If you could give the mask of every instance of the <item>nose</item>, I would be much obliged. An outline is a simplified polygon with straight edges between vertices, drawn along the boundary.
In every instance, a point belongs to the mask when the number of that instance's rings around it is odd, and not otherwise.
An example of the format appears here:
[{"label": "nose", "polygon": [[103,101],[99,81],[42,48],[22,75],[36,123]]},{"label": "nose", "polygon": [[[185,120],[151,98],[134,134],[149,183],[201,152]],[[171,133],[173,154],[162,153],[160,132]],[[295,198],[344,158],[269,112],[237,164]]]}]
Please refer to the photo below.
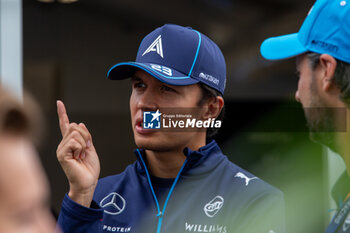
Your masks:
[{"label": "nose", "polygon": [[144,92],[140,97],[138,101],[137,106],[138,108],[144,111],[155,111],[160,108],[159,107],[157,103],[157,96],[155,92],[150,89],[148,89],[144,91]]},{"label": "nose", "polygon": [[299,90],[297,90],[295,94],[295,98],[297,102],[300,102]]}]

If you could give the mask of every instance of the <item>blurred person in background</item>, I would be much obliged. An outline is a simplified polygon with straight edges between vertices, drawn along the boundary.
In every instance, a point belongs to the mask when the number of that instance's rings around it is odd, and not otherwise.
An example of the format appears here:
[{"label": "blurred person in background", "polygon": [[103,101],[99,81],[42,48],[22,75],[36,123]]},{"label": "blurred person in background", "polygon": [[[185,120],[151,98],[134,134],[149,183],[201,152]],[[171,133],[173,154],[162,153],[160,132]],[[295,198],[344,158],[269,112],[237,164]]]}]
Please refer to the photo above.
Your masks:
[{"label": "blurred person in background", "polygon": [[296,67],[299,78],[297,90],[295,96],[296,100],[302,104],[310,131],[311,139],[328,147],[340,155],[345,162],[346,170],[338,180],[332,190],[332,197],[338,205],[338,209],[325,233],[350,233],[350,227],[350,133],[349,129],[350,121],[350,19],[350,0],[318,0],[313,6],[298,33],[269,38],[261,44],[261,53],[265,59],[276,60],[296,57]]},{"label": "blurred person in background", "polygon": [[[222,53],[216,44],[203,34],[191,28],[168,24],[154,30],[142,40],[135,62],[120,63],[112,67],[108,73],[110,79],[122,79],[131,78],[132,92],[130,98],[131,121],[136,145],[140,148],[135,151],[137,161],[126,168],[123,173],[98,180],[100,169],[99,159],[93,143],[91,134],[83,123],[78,124],[70,122],[64,105],[61,101],[57,102],[59,121],[62,134],[62,140],[57,149],[57,157],[68,179],[70,188],[63,201],[59,219],[59,223],[65,233],[102,232],[150,232],[154,233],[167,232],[198,232],[277,233],[284,232],[284,204],[282,192],[229,161],[214,140],[209,139],[207,130],[180,130],[172,132],[161,129],[149,129],[145,128],[146,113],[152,113],[151,122],[159,117],[165,117],[163,110],[170,107],[174,109],[187,108],[196,109],[199,113],[199,120],[218,119],[224,104],[223,95],[226,82],[226,64]],[[124,156],[116,151],[114,156]]]},{"label": "blurred person in background", "polygon": [[33,143],[38,136],[39,129],[37,124],[40,120],[37,107],[34,102],[26,98],[23,105],[0,86],[0,233],[46,233],[55,232],[55,222],[50,210],[49,199],[49,186],[36,150]]}]

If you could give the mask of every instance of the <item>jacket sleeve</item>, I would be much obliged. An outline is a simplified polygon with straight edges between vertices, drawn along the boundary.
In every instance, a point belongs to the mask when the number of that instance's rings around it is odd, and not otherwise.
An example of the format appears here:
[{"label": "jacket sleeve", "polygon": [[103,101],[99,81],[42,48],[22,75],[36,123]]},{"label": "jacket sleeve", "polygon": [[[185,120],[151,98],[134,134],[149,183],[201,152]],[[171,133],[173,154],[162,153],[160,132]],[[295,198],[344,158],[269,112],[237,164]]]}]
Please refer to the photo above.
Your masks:
[{"label": "jacket sleeve", "polygon": [[273,191],[275,192],[263,193],[261,194],[253,200],[250,203],[244,210],[237,228],[234,227],[235,231],[233,232],[242,233],[285,233],[285,206],[284,202],[283,193],[279,191]]},{"label": "jacket sleeve", "polygon": [[61,229],[62,233],[97,233],[102,232],[102,227],[103,210],[93,201],[90,208],[85,207],[78,204],[69,198],[70,197],[66,194],[62,203],[60,214],[58,220],[58,224]]}]

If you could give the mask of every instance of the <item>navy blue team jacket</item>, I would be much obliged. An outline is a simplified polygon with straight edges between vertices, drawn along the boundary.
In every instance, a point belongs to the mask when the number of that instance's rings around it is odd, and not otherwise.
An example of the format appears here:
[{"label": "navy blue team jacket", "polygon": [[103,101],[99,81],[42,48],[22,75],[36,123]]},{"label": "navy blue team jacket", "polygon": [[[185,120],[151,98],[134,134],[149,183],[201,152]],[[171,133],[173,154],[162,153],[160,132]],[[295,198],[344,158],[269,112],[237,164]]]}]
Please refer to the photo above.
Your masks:
[{"label": "navy blue team jacket", "polygon": [[63,201],[58,223],[64,233],[130,232],[154,233],[167,232],[211,232],[224,233],[228,232],[245,233],[280,233],[285,232],[284,212],[284,202],[282,192],[229,161],[219,148],[215,141],[211,142],[197,151],[185,149],[186,160],[175,179],[162,179],[151,176],[148,171],[143,150],[136,150],[137,161],[127,167],[125,171],[120,174],[100,179],[96,188],[92,204],[90,208],[83,207],[73,201],[66,195]]}]

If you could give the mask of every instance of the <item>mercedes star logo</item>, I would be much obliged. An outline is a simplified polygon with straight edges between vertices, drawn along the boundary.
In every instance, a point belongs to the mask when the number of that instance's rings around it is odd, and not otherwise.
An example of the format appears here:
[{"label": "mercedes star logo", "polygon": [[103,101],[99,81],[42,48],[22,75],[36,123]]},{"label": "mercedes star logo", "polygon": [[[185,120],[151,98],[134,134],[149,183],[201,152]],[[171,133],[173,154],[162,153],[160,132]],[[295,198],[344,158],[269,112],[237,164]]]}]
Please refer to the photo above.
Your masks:
[{"label": "mercedes star logo", "polygon": [[117,215],[123,212],[124,208],[125,210],[126,203],[125,199],[119,194],[115,192],[112,192],[101,200],[100,205],[104,210],[105,213],[112,215]]}]

